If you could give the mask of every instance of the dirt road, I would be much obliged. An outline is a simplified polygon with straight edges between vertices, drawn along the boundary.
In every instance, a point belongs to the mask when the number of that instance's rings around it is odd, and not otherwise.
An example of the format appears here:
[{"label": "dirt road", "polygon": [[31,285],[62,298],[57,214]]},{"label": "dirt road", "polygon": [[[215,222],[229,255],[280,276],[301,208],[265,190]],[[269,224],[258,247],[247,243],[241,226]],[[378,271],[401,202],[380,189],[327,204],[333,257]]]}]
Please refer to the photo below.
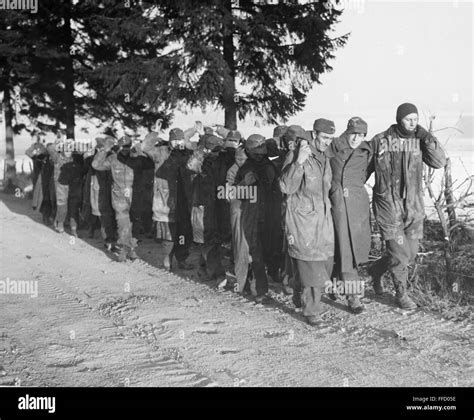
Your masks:
[{"label": "dirt road", "polygon": [[315,330],[304,323],[300,314],[276,286],[272,286],[273,303],[259,305],[230,291],[218,291],[212,285],[195,279],[194,271],[183,271],[173,275],[157,268],[159,245],[145,239],[138,250],[141,260],[117,264],[105,251],[99,238],[92,240],[74,239],[65,234],[58,234],[41,224],[39,215],[31,210],[29,201],[1,194],[0,211],[1,257],[1,280],[10,284],[21,281],[37,281],[37,297],[23,294],[0,294],[0,385],[57,386],[335,386],[472,386],[474,374],[472,366],[472,334],[469,324],[442,320],[439,316],[425,311],[405,312],[396,308],[389,297],[376,301],[370,293],[363,299],[368,311],[356,317],[348,313],[342,300],[334,303],[325,299],[325,317],[328,326],[321,330]]}]

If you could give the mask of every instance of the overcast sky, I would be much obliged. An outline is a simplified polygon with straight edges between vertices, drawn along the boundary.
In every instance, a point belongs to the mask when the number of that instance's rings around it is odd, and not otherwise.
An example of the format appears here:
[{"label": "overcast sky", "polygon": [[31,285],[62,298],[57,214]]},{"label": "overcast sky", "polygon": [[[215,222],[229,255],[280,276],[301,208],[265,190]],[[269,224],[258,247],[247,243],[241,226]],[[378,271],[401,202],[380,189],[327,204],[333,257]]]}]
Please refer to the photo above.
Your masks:
[{"label": "overcast sky", "polygon": [[[346,7],[340,22],[337,26],[337,34],[351,33],[347,46],[336,51],[336,58],[332,63],[333,71],[321,77],[322,85],[315,85],[308,96],[306,108],[289,121],[309,129],[315,118],[327,116],[335,120],[338,133],[343,131],[346,121],[352,116],[357,115],[369,121],[369,134],[375,134],[393,123],[396,107],[402,102],[414,102],[418,107],[424,124],[423,112],[433,111],[439,116],[435,124],[446,124],[456,120],[459,114],[473,114],[473,3],[469,1],[402,1],[392,2],[380,0],[346,0],[342,2]],[[223,121],[223,113],[202,116],[198,111],[187,115],[177,114],[173,125],[190,125],[195,118],[210,122]],[[252,131],[258,131],[270,136],[272,127],[256,127],[253,121],[246,121],[238,126],[247,135]]]}]

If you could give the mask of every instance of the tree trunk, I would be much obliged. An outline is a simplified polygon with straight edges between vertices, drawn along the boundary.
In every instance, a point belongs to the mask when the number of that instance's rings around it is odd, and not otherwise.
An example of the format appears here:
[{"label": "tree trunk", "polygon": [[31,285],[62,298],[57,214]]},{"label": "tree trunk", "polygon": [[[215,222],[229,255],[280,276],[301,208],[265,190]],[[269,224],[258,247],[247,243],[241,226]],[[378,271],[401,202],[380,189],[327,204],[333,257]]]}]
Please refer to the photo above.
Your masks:
[{"label": "tree trunk", "polygon": [[71,5],[70,0],[67,0],[65,12],[65,35],[66,39],[65,52],[65,95],[66,117],[66,137],[69,139],[74,139],[75,115],[74,85],[74,75],[72,51],[73,43],[71,28]]},{"label": "tree trunk", "polygon": [[[447,291],[448,290],[452,290],[452,286],[453,282],[451,274],[452,266],[452,252],[450,238],[450,234],[444,211],[443,210],[440,201],[436,199],[435,195],[432,189],[431,182],[429,179],[429,175],[428,173],[427,181],[427,185],[430,196],[432,198],[440,220],[444,236],[444,253],[446,269],[446,283],[443,288]],[[433,131],[433,119],[430,119],[429,132],[432,133]],[[445,184],[445,193],[448,188]],[[445,181],[446,179],[446,166],[445,169]]]},{"label": "tree trunk", "polygon": [[5,119],[5,127],[6,155],[6,159],[4,185],[4,190],[11,190],[13,186],[12,181],[16,174],[15,158],[14,154],[13,131],[12,125],[13,115],[13,111],[12,107],[11,98],[10,87],[7,81],[4,85],[3,100],[3,104]]},{"label": "tree trunk", "polygon": [[229,74],[224,81],[224,89],[222,97],[224,110],[225,110],[225,127],[232,130],[237,129],[237,103],[238,98],[235,97],[235,47],[233,41],[233,31],[232,8],[232,0],[223,0],[225,13],[223,21],[223,51],[224,59],[227,64],[229,70]]}]

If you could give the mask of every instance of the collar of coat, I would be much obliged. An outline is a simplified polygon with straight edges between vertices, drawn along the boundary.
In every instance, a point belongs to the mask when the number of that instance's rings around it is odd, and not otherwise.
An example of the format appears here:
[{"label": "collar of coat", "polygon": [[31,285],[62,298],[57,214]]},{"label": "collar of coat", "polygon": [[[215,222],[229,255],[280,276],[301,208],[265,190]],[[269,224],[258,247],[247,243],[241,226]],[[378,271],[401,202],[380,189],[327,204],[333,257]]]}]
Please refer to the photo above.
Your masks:
[{"label": "collar of coat", "polygon": [[[334,139],[330,146],[326,151],[326,155],[329,157],[333,157],[335,153],[348,149],[351,149],[348,138],[350,134],[346,131],[341,134],[338,138]],[[370,154],[371,148],[368,142],[364,140],[355,150],[363,151],[367,150]]]},{"label": "collar of coat", "polygon": [[325,163],[328,158],[324,152],[320,152],[316,147],[313,140],[310,144],[309,142],[310,149],[312,153],[312,154],[319,162],[324,168]]}]

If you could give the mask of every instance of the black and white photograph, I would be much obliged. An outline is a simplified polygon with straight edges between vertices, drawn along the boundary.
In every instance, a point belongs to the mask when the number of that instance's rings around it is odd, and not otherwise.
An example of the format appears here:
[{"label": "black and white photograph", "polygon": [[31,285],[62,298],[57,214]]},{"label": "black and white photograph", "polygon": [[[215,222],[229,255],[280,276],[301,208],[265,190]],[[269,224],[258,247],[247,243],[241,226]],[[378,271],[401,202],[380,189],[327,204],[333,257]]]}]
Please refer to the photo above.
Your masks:
[{"label": "black and white photograph", "polygon": [[474,409],[466,391],[474,386],[473,306],[474,296],[474,111],[473,107],[474,1],[459,0],[0,0],[0,420],[38,416],[68,418],[77,413],[94,415],[93,403],[108,413],[127,409],[137,394],[145,401],[186,406],[187,396],[251,407],[253,403],[274,410],[280,405],[319,414],[321,409],[369,418],[472,418]]}]

